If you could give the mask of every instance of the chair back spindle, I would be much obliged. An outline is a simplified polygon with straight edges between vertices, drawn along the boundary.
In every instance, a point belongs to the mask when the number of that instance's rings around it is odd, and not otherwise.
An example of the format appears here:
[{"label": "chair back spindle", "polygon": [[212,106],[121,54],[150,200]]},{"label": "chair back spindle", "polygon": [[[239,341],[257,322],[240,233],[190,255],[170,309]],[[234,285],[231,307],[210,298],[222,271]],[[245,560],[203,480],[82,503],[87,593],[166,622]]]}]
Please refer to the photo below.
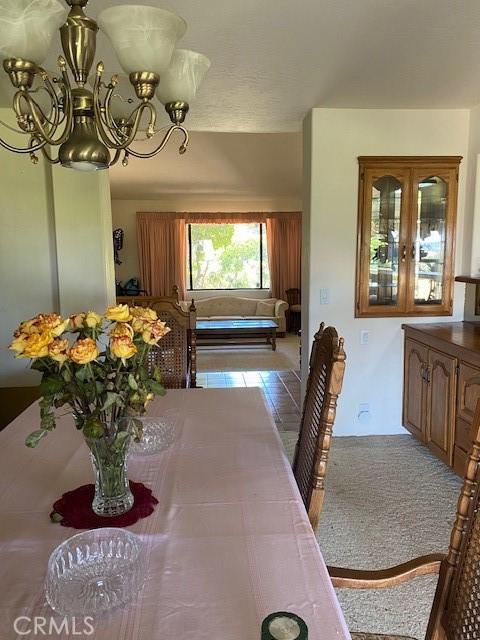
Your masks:
[{"label": "chair back spindle", "polygon": [[325,328],[323,322],[314,337],[309,366],[309,373],[298,440],[293,465],[293,471],[312,526],[314,530],[318,525],[324,497],[326,472],[338,397],[342,388],[346,357],[343,339],[338,337],[337,331],[332,327]]},{"label": "chair back spindle", "polygon": [[472,427],[472,447],[467,461],[464,481],[457,505],[456,519],[452,530],[448,552],[442,565],[426,637],[430,640],[469,640],[480,638],[480,518],[478,514],[480,493],[480,398],[476,407]]}]

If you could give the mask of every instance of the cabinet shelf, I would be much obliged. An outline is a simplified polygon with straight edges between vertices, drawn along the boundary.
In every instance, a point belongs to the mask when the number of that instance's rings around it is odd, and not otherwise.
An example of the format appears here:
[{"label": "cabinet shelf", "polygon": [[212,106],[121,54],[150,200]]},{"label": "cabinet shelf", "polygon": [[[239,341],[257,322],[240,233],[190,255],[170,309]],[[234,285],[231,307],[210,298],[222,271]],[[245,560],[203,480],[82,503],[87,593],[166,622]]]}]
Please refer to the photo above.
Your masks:
[{"label": "cabinet shelf", "polygon": [[473,284],[480,285],[480,276],[477,277],[473,276],[456,276],[455,279],[456,282],[468,283]]}]

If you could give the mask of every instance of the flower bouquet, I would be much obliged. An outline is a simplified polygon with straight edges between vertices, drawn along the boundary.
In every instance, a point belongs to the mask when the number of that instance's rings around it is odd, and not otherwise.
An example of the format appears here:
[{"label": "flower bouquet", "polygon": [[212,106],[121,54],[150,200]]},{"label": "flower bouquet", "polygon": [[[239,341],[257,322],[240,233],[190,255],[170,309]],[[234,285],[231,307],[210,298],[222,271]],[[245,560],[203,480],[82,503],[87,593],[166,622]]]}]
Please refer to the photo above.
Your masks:
[{"label": "flower bouquet", "polygon": [[119,305],[107,309],[103,317],[93,311],[78,313],[65,320],[55,313],[38,315],[20,324],[10,346],[18,358],[31,358],[31,368],[42,372],[40,410],[40,427],[27,437],[26,446],[35,447],[56,425],[56,409],[67,406],[72,414],[76,428],[82,431],[91,453],[96,478],[93,510],[99,515],[120,515],[134,505],[126,470],[128,449],[131,438],[141,439],[141,421],[134,419],[145,412],[148,402],[158,395],[165,394],[158,368],[149,371],[147,367],[148,354],[170,329],[157,316],[156,312],[148,308]]}]

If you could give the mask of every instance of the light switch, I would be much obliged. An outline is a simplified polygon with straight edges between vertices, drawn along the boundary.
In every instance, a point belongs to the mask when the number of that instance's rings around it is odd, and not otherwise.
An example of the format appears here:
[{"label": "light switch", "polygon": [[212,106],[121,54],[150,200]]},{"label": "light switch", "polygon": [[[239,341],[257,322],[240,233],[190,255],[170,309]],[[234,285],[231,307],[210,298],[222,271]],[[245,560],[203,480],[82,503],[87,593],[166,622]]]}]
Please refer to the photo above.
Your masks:
[{"label": "light switch", "polygon": [[329,289],[327,288],[320,288],[320,304],[323,305],[328,305],[330,301],[330,296]]},{"label": "light switch", "polygon": [[365,345],[369,344],[369,341],[370,335],[368,330],[361,330],[360,333],[360,343],[361,345]]}]

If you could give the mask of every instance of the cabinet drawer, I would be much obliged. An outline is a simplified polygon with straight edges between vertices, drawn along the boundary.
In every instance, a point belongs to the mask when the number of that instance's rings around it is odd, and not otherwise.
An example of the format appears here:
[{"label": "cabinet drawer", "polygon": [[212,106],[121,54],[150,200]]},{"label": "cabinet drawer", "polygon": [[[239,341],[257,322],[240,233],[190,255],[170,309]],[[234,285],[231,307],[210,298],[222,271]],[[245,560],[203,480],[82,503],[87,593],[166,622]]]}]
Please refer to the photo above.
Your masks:
[{"label": "cabinet drawer", "polygon": [[454,449],[454,453],[453,468],[456,474],[464,478],[465,472],[466,464],[468,456],[463,450],[455,446]]},{"label": "cabinet drawer", "polygon": [[460,362],[458,372],[458,384],[457,407],[457,416],[468,422],[472,421],[477,401],[480,396],[480,369],[471,366],[463,362]]},{"label": "cabinet drawer", "polygon": [[457,417],[456,424],[455,442],[455,446],[456,446],[462,449],[466,452],[470,450],[472,442],[472,427],[471,422],[466,421],[461,418]]}]

